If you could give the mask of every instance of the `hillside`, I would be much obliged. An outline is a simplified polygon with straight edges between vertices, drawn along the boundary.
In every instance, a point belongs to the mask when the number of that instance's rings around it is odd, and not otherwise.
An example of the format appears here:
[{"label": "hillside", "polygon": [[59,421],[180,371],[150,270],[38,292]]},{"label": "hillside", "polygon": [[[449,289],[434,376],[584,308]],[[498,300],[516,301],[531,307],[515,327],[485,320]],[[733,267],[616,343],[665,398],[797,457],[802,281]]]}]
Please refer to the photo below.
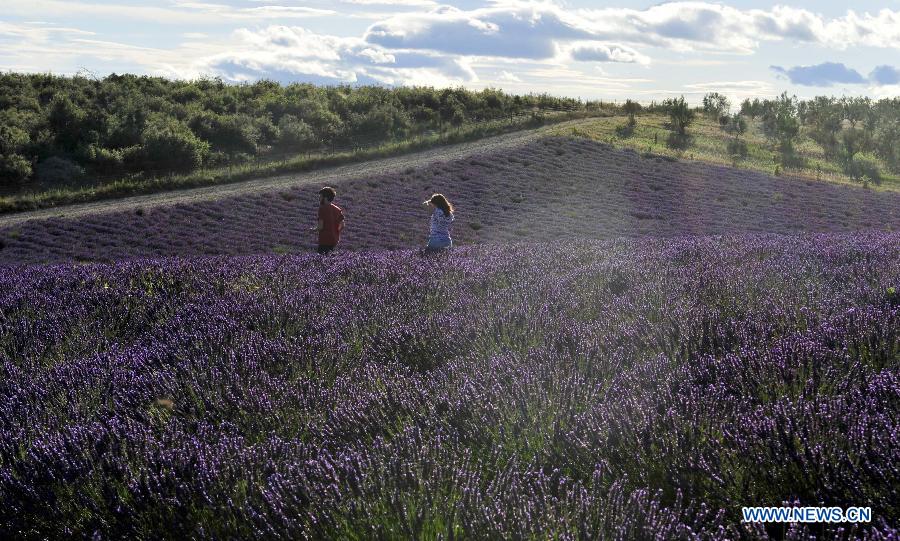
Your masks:
[{"label": "hillside", "polygon": [[[627,130],[627,116],[615,115],[592,119],[575,126],[559,126],[549,131],[555,135],[581,137],[607,143],[619,148],[631,148],[643,153],[647,152],[676,158],[702,161],[773,174],[777,172],[813,179],[854,186],[861,186],[863,182],[851,179],[834,159],[829,160],[823,147],[810,137],[806,127],[795,140],[798,163],[795,167],[783,170],[779,164],[779,156],[774,143],[765,136],[762,120],[746,118],[747,132],[739,138],[746,146],[746,156],[737,156],[730,154],[728,144],[733,138],[713,119],[701,114],[697,115],[689,130],[688,144],[684,147],[674,146],[669,143],[669,118],[662,114],[644,114],[636,117],[636,126]],[[879,184],[869,183],[873,190],[900,191],[900,174],[893,172],[883,161],[879,161],[880,179]]]},{"label": "hillside", "polygon": [[[806,179],[772,176],[754,171],[706,163],[651,157],[582,138],[551,137],[516,147],[402,171],[335,181],[339,204],[347,210],[348,224],[341,248],[347,250],[414,247],[423,244],[429,219],[420,202],[433,191],[445,192],[458,208],[453,237],[458,244],[534,241],[568,242],[575,238],[601,239],[614,237],[704,235],[755,232],[847,232],[862,229],[897,230],[900,226],[900,194]],[[301,231],[314,223],[318,185],[304,185],[285,190],[250,192],[233,197],[64,218],[37,219],[0,228],[0,263],[114,260],[122,258],[173,255],[232,254],[298,251],[309,249],[316,239]]]}]

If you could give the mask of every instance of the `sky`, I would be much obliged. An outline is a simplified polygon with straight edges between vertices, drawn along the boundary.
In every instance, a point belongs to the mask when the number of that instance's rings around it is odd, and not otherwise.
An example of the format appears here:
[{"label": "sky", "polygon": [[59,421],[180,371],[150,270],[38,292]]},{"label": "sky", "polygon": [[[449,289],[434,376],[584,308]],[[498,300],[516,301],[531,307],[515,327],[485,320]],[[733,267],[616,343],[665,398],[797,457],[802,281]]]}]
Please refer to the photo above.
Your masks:
[{"label": "sky", "polygon": [[183,79],[218,77],[236,83],[267,79],[288,83],[460,86],[476,90],[491,87],[514,93],[541,93],[587,99],[652,101],[680,95],[697,104],[708,91],[728,95],[734,104],[747,97],[772,97],[784,91],[802,98],[824,95],[865,95],[875,98],[900,96],[900,0],[857,0],[851,4],[822,1],[763,2],[607,2],[580,0],[524,1],[416,0],[95,0],[4,0],[0,15],[0,70],[103,77],[111,73],[136,73]]}]

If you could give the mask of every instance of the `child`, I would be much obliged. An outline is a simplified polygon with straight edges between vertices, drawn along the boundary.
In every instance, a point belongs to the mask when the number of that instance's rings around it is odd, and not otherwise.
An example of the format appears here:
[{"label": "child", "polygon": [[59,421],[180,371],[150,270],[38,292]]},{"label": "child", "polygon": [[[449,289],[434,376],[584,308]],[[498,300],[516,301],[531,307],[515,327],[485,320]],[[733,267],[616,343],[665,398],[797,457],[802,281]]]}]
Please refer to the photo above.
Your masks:
[{"label": "child", "polygon": [[314,230],[318,231],[318,253],[324,255],[332,251],[340,240],[340,235],[344,225],[344,216],[341,208],[334,204],[333,201],[336,196],[336,192],[334,188],[325,186],[319,191],[320,199],[320,204],[318,212],[318,223],[316,227],[310,228],[310,232]]},{"label": "child", "polygon": [[449,233],[450,224],[454,221],[453,207],[444,195],[436,193],[431,196],[424,204],[434,208],[430,222],[430,233],[425,250],[426,254],[441,251],[452,247],[452,240]]}]

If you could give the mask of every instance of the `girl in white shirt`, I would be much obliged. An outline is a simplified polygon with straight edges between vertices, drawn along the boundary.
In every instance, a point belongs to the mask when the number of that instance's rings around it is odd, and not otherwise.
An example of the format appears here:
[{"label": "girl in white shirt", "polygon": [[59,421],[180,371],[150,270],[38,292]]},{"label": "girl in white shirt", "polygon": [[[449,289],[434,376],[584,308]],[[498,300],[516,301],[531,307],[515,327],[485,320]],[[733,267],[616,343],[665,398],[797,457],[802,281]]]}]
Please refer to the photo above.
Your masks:
[{"label": "girl in white shirt", "polygon": [[452,241],[449,230],[451,224],[454,220],[454,210],[452,205],[443,194],[435,193],[424,204],[433,208],[430,224],[430,232],[426,248],[426,252],[431,252],[444,250],[452,247]]}]

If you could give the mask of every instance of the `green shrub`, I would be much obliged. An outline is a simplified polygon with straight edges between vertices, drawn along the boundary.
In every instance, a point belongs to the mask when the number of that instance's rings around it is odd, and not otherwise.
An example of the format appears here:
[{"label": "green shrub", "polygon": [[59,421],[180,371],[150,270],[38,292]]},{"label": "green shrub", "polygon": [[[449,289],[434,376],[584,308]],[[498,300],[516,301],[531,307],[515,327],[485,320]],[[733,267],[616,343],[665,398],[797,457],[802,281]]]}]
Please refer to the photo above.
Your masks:
[{"label": "green shrub", "polygon": [[299,152],[305,150],[315,144],[316,138],[315,134],[311,126],[302,120],[293,115],[283,115],[278,124],[279,133],[277,143],[279,150]]},{"label": "green shrub", "polygon": [[209,143],[202,140],[192,133],[188,126],[174,118],[160,115],[152,117],[143,134],[143,146],[147,170],[191,171],[200,166],[209,151]]},{"label": "green shrub", "polygon": [[663,101],[663,107],[669,116],[671,121],[672,128],[680,135],[685,136],[687,127],[694,121],[695,113],[688,105],[682,96],[678,98],[670,98]]},{"label": "green shrub", "polygon": [[35,171],[36,180],[45,185],[53,185],[70,184],[82,178],[84,174],[84,169],[70,160],[57,156],[53,156],[37,164]]},{"label": "green shrub", "polygon": [[727,146],[727,151],[729,156],[741,158],[746,158],[749,152],[748,147],[745,141],[738,139],[729,139]]},{"label": "green shrub", "polygon": [[854,179],[858,179],[867,178],[874,183],[879,184],[881,180],[880,170],[878,161],[876,157],[868,153],[856,152],[850,160],[848,174]]}]

